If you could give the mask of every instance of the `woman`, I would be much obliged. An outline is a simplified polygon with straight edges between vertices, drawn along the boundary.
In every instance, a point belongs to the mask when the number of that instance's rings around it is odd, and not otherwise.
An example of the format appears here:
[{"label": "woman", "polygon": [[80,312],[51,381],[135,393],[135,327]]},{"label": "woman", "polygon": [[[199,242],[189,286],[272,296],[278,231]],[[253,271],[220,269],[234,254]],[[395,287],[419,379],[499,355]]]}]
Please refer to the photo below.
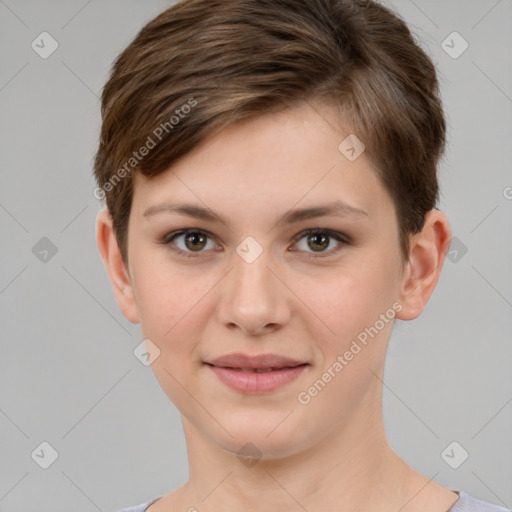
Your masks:
[{"label": "woman", "polygon": [[127,319],[142,326],[146,357],[163,389],[181,413],[189,457],[189,480],[182,487],[124,511],[306,510],[310,511],[495,512],[506,510],[430,481],[401,460],[387,442],[382,417],[382,382],[386,350],[395,319],[410,320],[420,316],[437,283],[451,239],[447,217],[436,208],[438,197],[437,166],[445,145],[445,123],[434,66],[400,18],[377,2],[358,0],[184,0],[148,23],[116,61],[103,93],[101,139],[95,162],[96,195],[108,205],[97,217],[97,241],[119,305]]}]

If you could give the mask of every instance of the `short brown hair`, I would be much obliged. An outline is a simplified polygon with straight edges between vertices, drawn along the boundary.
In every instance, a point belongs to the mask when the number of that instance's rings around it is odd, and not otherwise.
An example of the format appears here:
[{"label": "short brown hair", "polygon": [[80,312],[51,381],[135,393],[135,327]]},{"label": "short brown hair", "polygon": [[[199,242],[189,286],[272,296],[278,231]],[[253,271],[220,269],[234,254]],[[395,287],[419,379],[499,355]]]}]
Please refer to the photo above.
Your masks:
[{"label": "short brown hair", "polygon": [[294,106],[301,102],[318,99],[339,107],[340,119],[366,146],[366,154],[394,202],[400,237],[400,247],[404,262],[409,259],[409,235],[421,229],[425,214],[436,206],[438,199],[437,164],[444,150],[446,126],[438,88],[436,70],[430,58],[415,40],[404,21],[389,8],[370,0],[184,0],[169,8],[143,27],[133,41],[117,58],[102,94],[102,124],[99,147],[95,157],[94,172],[101,198],[105,197],[123,259],[127,262],[127,232],[133,194],[133,170],[151,178],[163,172],[207,138],[233,122]]}]

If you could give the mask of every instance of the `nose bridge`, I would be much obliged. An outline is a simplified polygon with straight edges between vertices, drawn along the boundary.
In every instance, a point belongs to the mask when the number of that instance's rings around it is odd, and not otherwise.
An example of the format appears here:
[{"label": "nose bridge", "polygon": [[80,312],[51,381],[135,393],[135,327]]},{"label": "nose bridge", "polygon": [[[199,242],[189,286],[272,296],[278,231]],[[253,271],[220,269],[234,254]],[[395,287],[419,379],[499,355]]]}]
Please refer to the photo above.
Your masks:
[{"label": "nose bridge", "polygon": [[254,259],[245,257],[245,253],[239,254],[240,249],[244,248],[242,243],[233,256],[233,267],[220,298],[218,310],[220,320],[226,325],[236,325],[245,332],[257,333],[264,329],[271,327],[275,328],[286,321],[288,314],[287,300],[285,291],[274,274],[270,269],[271,265],[268,254],[264,251]]},{"label": "nose bridge", "polygon": [[234,258],[234,266],[231,286],[231,297],[239,309],[250,313],[263,312],[271,307],[275,299],[275,278],[268,268],[269,262],[265,251],[253,261],[247,260],[237,254]]},{"label": "nose bridge", "polygon": [[275,278],[268,268],[269,264],[267,256],[262,254],[256,260],[249,262],[237,255],[234,258],[233,280],[236,292],[241,291],[243,296],[255,297],[264,296],[268,301],[269,297],[269,282]]}]

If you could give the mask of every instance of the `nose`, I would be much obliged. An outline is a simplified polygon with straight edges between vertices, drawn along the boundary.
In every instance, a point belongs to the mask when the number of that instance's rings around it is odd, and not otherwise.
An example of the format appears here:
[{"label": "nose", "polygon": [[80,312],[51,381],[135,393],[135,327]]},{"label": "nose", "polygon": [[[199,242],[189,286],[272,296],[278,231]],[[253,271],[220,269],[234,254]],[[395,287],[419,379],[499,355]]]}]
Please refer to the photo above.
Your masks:
[{"label": "nose", "polygon": [[292,294],[288,288],[282,283],[287,281],[282,276],[276,277],[279,272],[270,267],[264,251],[255,261],[248,263],[235,253],[233,267],[227,275],[220,293],[219,303],[216,309],[219,321],[228,328],[232,330],[238,329],[245,334],[252,335],[261,335],[275,331],[283,327],[289,321],[291,304],[290,299]]}]

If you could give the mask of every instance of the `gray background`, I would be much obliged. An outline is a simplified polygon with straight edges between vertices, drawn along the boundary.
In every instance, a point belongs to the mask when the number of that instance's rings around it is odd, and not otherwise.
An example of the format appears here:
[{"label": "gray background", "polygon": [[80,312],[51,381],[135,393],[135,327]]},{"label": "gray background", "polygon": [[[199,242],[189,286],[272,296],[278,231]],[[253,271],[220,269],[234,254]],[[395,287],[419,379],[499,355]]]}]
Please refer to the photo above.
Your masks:
[{"label": "gray background", "polygon": [[[142,340],[140,326],[129,323],[120,313],[95,244],[94,222],[101,205],[93,196],[92,162],[100,127],[99,96],[114,58],[147,22],[171,4],[167,0],[47,1],[0,0],[0,150],[1,166],[0,211],[2,250],[0,273],[0,305],[2,328],[0,368],[0,511],[111,511],[168,492],[187,480],[186,450],[179,416],[148,368],[135,359],[133,351]],[[512,213],[512,163],[512,2],[508,0],[395,1],[390,2],[408,22],[438,66],[449,127],[449,147],[440,169],[442,193],[441,209],[448,215],[453,231],[452,252],[424,314],[418,320],[396,323],[387,362],[384,400],[385,422],[391,445],[408,463],[436,482],[512,508],[512,371],[512,281],[511,277]],[[51,56],[43,60],[30,46],[42,31],[48,31],[60,46]],[[455,440],[470,454],[468,460],[453,470],[440,455]],[[469,43],[469,48],[456,59],[447,54],[441,42],[455,30]],[[58,453],[58,459],[45,470],[30,456],[46,440]],[[43,261],[40,245],[45,236],[58,248]],[[39,448],[40,461],[50,453]],[[462,456],[457,446],[452,459]]]}]

